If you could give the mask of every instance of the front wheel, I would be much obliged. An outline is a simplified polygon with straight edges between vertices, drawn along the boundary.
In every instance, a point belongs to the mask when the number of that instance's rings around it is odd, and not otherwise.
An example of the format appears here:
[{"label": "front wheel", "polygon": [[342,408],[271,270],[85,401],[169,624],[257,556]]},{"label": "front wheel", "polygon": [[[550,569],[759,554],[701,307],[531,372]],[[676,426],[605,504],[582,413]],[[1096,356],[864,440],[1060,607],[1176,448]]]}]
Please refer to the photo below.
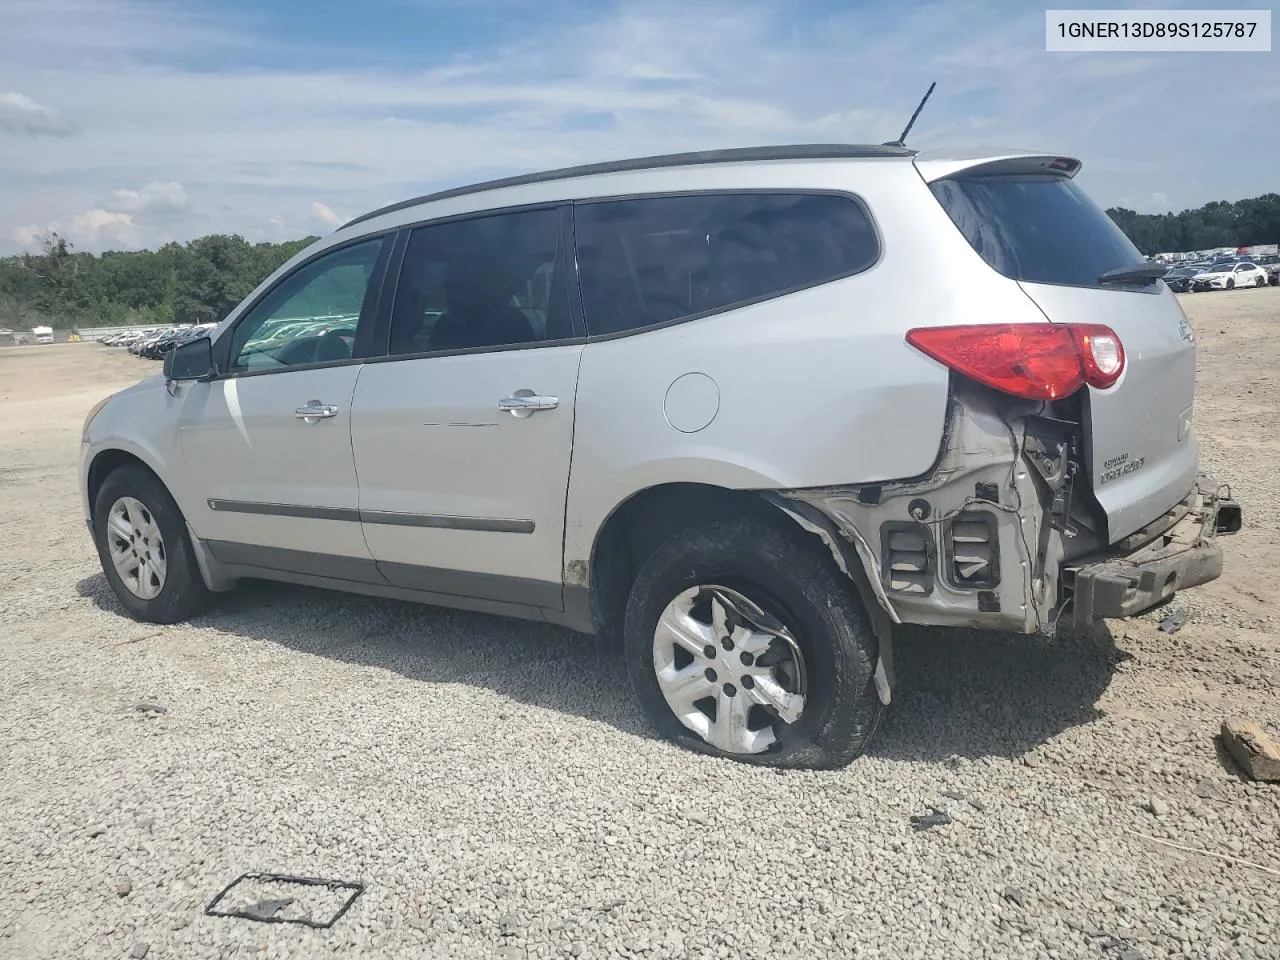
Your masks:
[{"label": "front wheel", "polygon": [[1234,289],[1235,283],[1233,278],[1226,279],[1225,289],[1229,290]]},{"label": "front wheel", "polygon": [[156,477],[140,467],[122,467],[106,477],[96,497],[93,516],[94,536],[104,574],[119,602],[134,619],[157,623],[172,623],[188,619],[207,605],[211,596],[200,575],[183,517],[176,503]]},{"label": "front wheel", "polygon": [[665,736],[691,749],[761,765],[789,768],[834,768],[846,765],[864,750],[884,713],[874,682],[878,645],[851,582],[835,567],[830,557],[795,534],[758,521],[722,521],[687,530],[657,549],[643,565],[631,589],[624,626],[626,659],[636,693],[649,719]]},{"label": "front wheel", "polygon": [[1262,277],[1258,277],[1255,281],[1255,286],[1262,289],[1266,284],[1266,280]]}]

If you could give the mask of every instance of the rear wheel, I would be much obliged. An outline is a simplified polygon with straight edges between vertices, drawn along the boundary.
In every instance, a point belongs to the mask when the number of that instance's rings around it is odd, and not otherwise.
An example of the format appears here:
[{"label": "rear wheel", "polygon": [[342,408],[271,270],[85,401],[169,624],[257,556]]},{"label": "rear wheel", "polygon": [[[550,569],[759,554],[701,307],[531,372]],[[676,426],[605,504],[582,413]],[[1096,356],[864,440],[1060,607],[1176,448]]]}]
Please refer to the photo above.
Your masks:
[{"label": "rear wheel", "polygon": [[768,766],[796,768],[843,767],[864,750],[884,712],[873,681],[878,645],[851,583],[826,556],[794,534],[757,521],[722,521],[687,530],[657,549],[643,565],[631,589],[623,635],[628,666],[640,702],[652,722],[667,737],[694,750]]},{"label": "rear wheel", "polygon": [[120,603],[133,618],[147,622],[170,623],[185,620],[206,607],[211,596],[200,576],[184,519],[176,503],[156,477],[144,469],[130,466],[115,470],[104,481],[96,496],[93,517],[94,535],[104,575]]}]

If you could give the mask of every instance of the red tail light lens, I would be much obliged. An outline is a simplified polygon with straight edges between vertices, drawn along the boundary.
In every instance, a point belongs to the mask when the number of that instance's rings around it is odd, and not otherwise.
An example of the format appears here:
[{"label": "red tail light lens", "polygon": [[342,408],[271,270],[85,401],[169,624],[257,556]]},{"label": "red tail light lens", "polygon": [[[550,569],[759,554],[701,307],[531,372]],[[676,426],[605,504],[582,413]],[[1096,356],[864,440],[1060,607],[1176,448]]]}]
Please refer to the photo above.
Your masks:
[{"label": "red tail light lens", "polygon": [[905,337],[908,343],[955,371],[998,390],[1027,399],[1050,400],[1071,395],[1087,383],[1101,390],[1111,386],[1121,377],[1126,361],[1120,338],[1106,325],[1022,324],[960,326],[912,329]]}]

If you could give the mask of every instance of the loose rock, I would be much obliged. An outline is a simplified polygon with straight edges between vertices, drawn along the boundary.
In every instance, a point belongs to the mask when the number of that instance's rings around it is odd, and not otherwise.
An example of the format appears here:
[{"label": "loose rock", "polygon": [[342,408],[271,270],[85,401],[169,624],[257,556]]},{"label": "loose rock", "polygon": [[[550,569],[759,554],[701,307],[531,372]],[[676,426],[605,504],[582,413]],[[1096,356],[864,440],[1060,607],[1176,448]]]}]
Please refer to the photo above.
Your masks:
[{"label": "loose rock", "polygon": [[518,913],[511,912],[502,916],[499,921],[499,927],[500,931],[503,936],[518,936],[523,930],[523,923],[521,918]]},{"label": "loose rock", "polygon": [[1224,745],[1244,771],[1256,781],[1280,781],[1280,749],[1257,723],[1237,720],[1223,722],[1221,734]]},{"label": "loose rock", "polygon": [[1001,895],[1004,899],[1016,904],[1018,907],[1025,907],[1025,895],[1021,888],[1013,885],[1008,885],[1002,890]]}]

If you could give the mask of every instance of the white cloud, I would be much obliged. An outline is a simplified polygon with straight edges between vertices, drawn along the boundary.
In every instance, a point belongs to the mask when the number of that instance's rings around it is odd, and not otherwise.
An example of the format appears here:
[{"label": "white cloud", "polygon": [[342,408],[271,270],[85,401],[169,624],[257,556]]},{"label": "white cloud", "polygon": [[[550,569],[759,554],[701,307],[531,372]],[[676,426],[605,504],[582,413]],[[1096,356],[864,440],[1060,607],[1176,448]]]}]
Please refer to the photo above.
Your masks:
[{"label": "white cloud", "polygon": [[128,246],[136,246],[138,240],[137,225],[132,215],[116,211],[94,208],[75,215],[71,218],[69,232],[71,239],[78,245],[98,246],[103,240]]},{"label": "white cloud", "polygon": [[0,92],[0,129],[12,133],[23,133],[34,136],[66,137],[75,132],[75,125],[55,111],[36,102],[23,94],[15,92]]},{"label": "white cloud", "polygon": [[[132,0],[0,0],[19,28],[0,32],[0,89],[20,87],[41,101],[93,119],[76,138],[76,151],[49,137],[16,137],[0,148],[0,251],[16,227],[100,211],[131,216],[135,243],[234,231],[256,240],[301,235],[388,202],[447,185],[519,171],[668,151],[809,140],[879,142],[897,136],[930,78],[940,85],[909,138],[916,147],[998,141],[1066,152],[1085,160],[1084,185],[1106,206],[1127,195],[1149,210],[1157,188],[1172,209],[1276,189],[1260,113],[1275,108],[1267,57],[1048,55],[1043,50],[1043,13],[999,10],[981,0],[954,0],[896,7],[893,16],[852,4],[834,16],[803,16],[784,0],[683,2],[631,0],[566,21],[554,11],[520,40],[422,67],[390,57],[368,68],[248,37],[243,20],[203,17],[197,4]],[[1134,122],[1177,88],[1180,114],[1215,107],[1215,137],[1187,137],[1185,125]],[[100,227],[84,245],[108,243],[128,228],[119,222]],[[1215,88],[1187,87],[1183,78],[1198,69],[1214,70]],[[1231,185],[1214,175],[1230,157]],[[209,67],[228,62],[271,66]],[[184,67],[198,52],[201,68]]]},{"label": "white cloud", "polygon": [[180,182],[148,182],[136,190],[124,188],[113,190],[102,206],[106,209],[123,213],[140,214],[155,216],[181,212],[188,209],[189,201],[185,188]]},{"label": "white cloud", "polygon": [[36,246],[48,233],[60,231],[60,226],[56,221],[43,226],[36,224],[25,224],[15,227],[11,235],[20,248],[26,249]]},{"label": "white cloud", "polygon": [[335,213],[329,206],[320,202],[316,201],[311,204],[310,211],[313,218],[328,227],[335,228],[339,226],[344,222],[344,218]]}]

